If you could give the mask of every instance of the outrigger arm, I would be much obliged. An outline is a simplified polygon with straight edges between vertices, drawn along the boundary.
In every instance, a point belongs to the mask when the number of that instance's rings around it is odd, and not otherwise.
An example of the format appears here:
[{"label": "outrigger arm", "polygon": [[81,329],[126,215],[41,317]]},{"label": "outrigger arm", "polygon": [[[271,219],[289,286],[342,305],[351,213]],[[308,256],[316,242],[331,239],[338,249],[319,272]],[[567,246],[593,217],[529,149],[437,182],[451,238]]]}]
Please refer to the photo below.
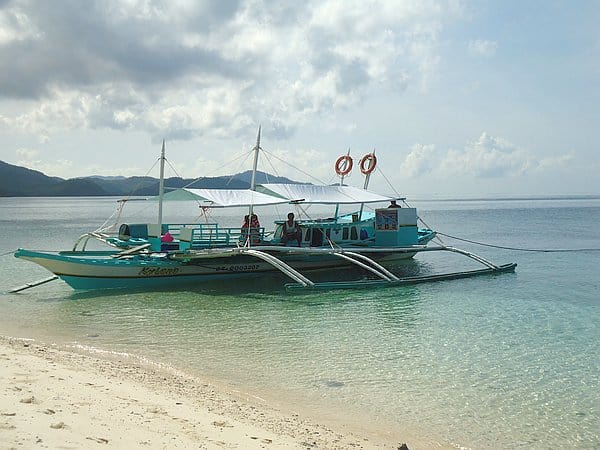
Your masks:
[{"label": "outrigger arm", "polygon": [[245,253],[263,260],[269,263],[274,267],[279,270],[283,273],[291,278],[298,283],[305,287],[314,286],[314,282],[313,282],[307,278],[290,266],[276,257],[264,252],[258,250],[252,249],[243,249],[240,253]]},{"label": "outrigger arm", "polygon": [[[464,250],[447,246],[435,246],[429,247],[416,245],[402,248],[373,247],[367,248],[357,248],[350,251],[334,248],[304,248],[269,246],[261,246],[250,248],[244,247],[227,250],[194,251],[172,256],[173,259],[189,260],[220,257],[228,253],[233,255],[242,253],[261,259],[292,279],[296,283],[286,284],[286,288],[322,288],[326,289],[349,288],[384,285],[400,285],[463,278],[486,274],[495,274],[515,271],[516,263],[505,264],[499,266],[480,256]],[[368,256],[366,254],[388,253],[408,253],[431,252],[436,251],[447,251],[463,255],[485,266],[485,269],[481,269],[414,277],[399,277]],[[319,255],[331,255],[339,257],[376,275],[380,279],[342,282],[323,282],[315,283],[285,262],[275,256],[270,252],[278,252]]]},{"label": "outrigger arm", "polygon": [[51,281],[57,280],[59,277],[55,275],[53,275],[53,276],[33,282],[30,282],[18,287],[13,288],[8,292],[12,293],[15,293],[31,288],[47,283]]},{"label": "outrigger arm", "polygon": [[[447,279],[462,278],[481,274],[514,271],[516,263],[499,266],[480,256],[464,250],[448,246],[422,247],[409,247],[402,249],[369,249],[365,252],[389,252],[394,250],[404,252],[448,251],[466,256],[487,267],[487,269],[483,269],[420,277],[414,277],[400,278],[372,259],[361,253],[334,249],[288,249],[288,251],[303,253],[324,253],[337,256],[374,274],[380,278],[379,282],[394,284],[417,283],[423,281],[437,281]],[[344,282],[314,283],[292,267],[273,255],[260,250],[243,248],[240,251],[268,262],[274,267],[298,283],[297,287],[312,288],[323,287],[327,288],[360,286],[364,282]],[[280,250],[275,247],[268,250]],[[295,285],[285,285],[289,288]]]},{"label": "outrigger arm", "polygon": [[[376,275],[383,280],[390,282],[398,281],[399,278],[372,259],[358,253],[334,249],[328,253],[344,259]],[[254,249],[244,248],[239,251],[254,256],[267,262],[303,286],[308,287],[314,286],[314,283],[299,272],[278,258],[265,252]],[[368,264],[362,263],[359,259],[367,262]]]},{"label": "outrigger arm", "polygon": [[476,261],[492,269],[499,269],[499,266],[496,265],[482,257],[478,255],[453,247],[449,247],[445,246],[445,249],[451,252],[458,253],[468,257],[475,260]]},{"label": "outrigger arm", "polygon": [[[398,281],[399,278],[372,259],[358,253],[334,250],[331,254],[344,259],[376,275],[382,279],[389,282]],[[254,249],[244,248],[240,252],[254,256],[267,262],[303,286],[308,287],[314,286],[315,283],[287,264],[278,258],[265,252]],[[359,259],[367,262],[368,264],[362,263]]]},{"label": "outrigger arm", "polygon": [[[362,249],[360,253],[356,251],[351,252],[335,249],[293,249],[299,253],[324,253],[338,256],[369,271],[378,276],[380,280],[371,280],[343,282],[326,282],[307,284],[302,283],[294,284],[286,284],[286,288],[290,289],[297,288],[322,288],[326,289],[351,288],[385,285],[398,285],[413,284],[431,281],[439,281],[471,277],[479,275],[513,272],[517,263],[504,264],[499,266],[480,256],[464,250],[446,246],[427,247],[421,246],[402,248],[374,248]],[[447,251],[464,255],[485,266],[487,268],[424,276],[410,277],[398,277],[373,260],[362,253],[409,253],[428,252],[430,251]],[[357,259],[368,262],[367,265]]]},{"label": "outrigger arm", "polygon": [[[399,278],[379,264],[370,258],[355,252],[335,251],[333,254],[340,257],[369,271],[383,279],[390,282],[399,280]],[[368,262],[371,266],[355,259],[356,258],[361,259]]]}]

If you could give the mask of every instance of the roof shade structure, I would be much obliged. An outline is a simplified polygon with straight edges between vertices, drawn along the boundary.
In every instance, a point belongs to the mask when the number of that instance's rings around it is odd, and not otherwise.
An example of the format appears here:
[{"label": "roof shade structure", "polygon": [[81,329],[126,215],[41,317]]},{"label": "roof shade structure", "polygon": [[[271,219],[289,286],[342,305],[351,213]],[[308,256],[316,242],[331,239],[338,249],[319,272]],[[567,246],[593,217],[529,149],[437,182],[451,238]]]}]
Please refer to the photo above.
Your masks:
[{"label": "roof shade structure", "polygon": [[224,207],[264,206],[290,203],[287,199],[247,189],[201,189],[181,188],[165,194],[164,200],[168,201],[173,200],[191,200],[198,201],[211,207]]},{"label": "roof shade structure", "polygon": [[328,185],[288,184],[263,184],[259,186],[261,192],[286,198],[292,203],[321,204],[356,204],[365,203],[388,202],[394,199],[393,197],[385,196],[373,193],[369,191],[350,186]]},{"label": "roof shade structure", "polygon": [[354,204],[384,202],[388,202],[396,198],[377,194],[351,186],[295,184],[263,184],[258,186],[256,191],[248,189],[199,189],[185,188],[177,189],[164,195],[164,200],[189,200],[198,201],[210,207],[224,207],[264,206],[293,203],[335,205],[340,204]]}]

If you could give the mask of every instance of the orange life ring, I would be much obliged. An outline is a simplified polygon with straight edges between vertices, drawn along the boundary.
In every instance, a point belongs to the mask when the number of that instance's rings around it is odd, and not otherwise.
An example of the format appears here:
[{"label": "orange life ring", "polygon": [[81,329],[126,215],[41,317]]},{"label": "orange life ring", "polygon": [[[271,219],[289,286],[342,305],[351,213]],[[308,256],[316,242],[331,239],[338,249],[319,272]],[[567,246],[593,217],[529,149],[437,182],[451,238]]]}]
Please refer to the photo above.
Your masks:
[{"label": "orange life ring", "polygon": [[335,172],[340,176],[344,176],[351,172],[353,166],[353,162],[352,158],[348,155],[344,155],[339,157],[336,161],[335,166]]},{"label": "orange life ring", "polygon": [[[375,168],[377,164],[377,159],[374,153],[367,153],[360,161],[360,169],[363,174],[366,175],[370,174]],[[368,162],[368,167],[367,165]]]}]

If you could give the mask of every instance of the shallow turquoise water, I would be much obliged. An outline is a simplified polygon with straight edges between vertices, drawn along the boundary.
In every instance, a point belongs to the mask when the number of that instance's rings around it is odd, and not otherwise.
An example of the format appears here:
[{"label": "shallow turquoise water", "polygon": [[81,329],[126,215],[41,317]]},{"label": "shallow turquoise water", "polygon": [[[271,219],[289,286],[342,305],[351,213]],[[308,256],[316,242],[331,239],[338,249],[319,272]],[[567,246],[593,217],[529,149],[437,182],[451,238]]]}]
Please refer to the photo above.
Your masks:
[{"label": "shallow turquoise water", "polygon": [[[0,334],[36,338],[44,341],[132,354],[212,378],[263,397],[283,400],[325,418],[350,423],[357,420],[369,429],[408,430],[442,443],[475,448],[600,448],[600,327],[600,252],[536,253],[487,248],[445,239],[458,247],[469,249],[500,263],[517,261],[517,273],[394,288],[290,294],[281,289],[279,280],[223,288],[218,285],[192,290],[146,293],[75,293],[59,281],[15,295],[0,294]],[[420,214],[431,227],[448,234],[511,247],[544,248],[600,248],[600,200],[417,202]],[[0,255],[19,246],[38,248],[68,248],[78,235],[100,224],[113,211],[114,199],[0,199],[0,224],[4,231]],[[47,275],[42,269],[8,255],[0,257],[0,291]],[[431,273],[473,266],[456,255],[424,254],[398,268],[405,272]],[[234,224],[238,216],[228,218]]]}]

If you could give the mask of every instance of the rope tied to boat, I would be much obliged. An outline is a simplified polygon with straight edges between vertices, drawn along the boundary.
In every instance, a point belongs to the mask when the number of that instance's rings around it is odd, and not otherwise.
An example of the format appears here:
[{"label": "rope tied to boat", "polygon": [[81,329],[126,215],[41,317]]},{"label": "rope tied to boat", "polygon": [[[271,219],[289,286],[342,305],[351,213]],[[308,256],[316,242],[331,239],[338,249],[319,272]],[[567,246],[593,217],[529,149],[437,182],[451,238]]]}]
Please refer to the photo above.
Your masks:
[{"label": "rope tied to boat", "polygon": [[541,249],[525,248],[504,246],[486,243],[462,238],[444,233],[437,231],[436,233],[443,236],[465,242],[477,245],[501,249],[518,251],[531,252],[553,253],[562,252],[589,252],[600,251],[600,248],[589,248],[567,249]]}]

